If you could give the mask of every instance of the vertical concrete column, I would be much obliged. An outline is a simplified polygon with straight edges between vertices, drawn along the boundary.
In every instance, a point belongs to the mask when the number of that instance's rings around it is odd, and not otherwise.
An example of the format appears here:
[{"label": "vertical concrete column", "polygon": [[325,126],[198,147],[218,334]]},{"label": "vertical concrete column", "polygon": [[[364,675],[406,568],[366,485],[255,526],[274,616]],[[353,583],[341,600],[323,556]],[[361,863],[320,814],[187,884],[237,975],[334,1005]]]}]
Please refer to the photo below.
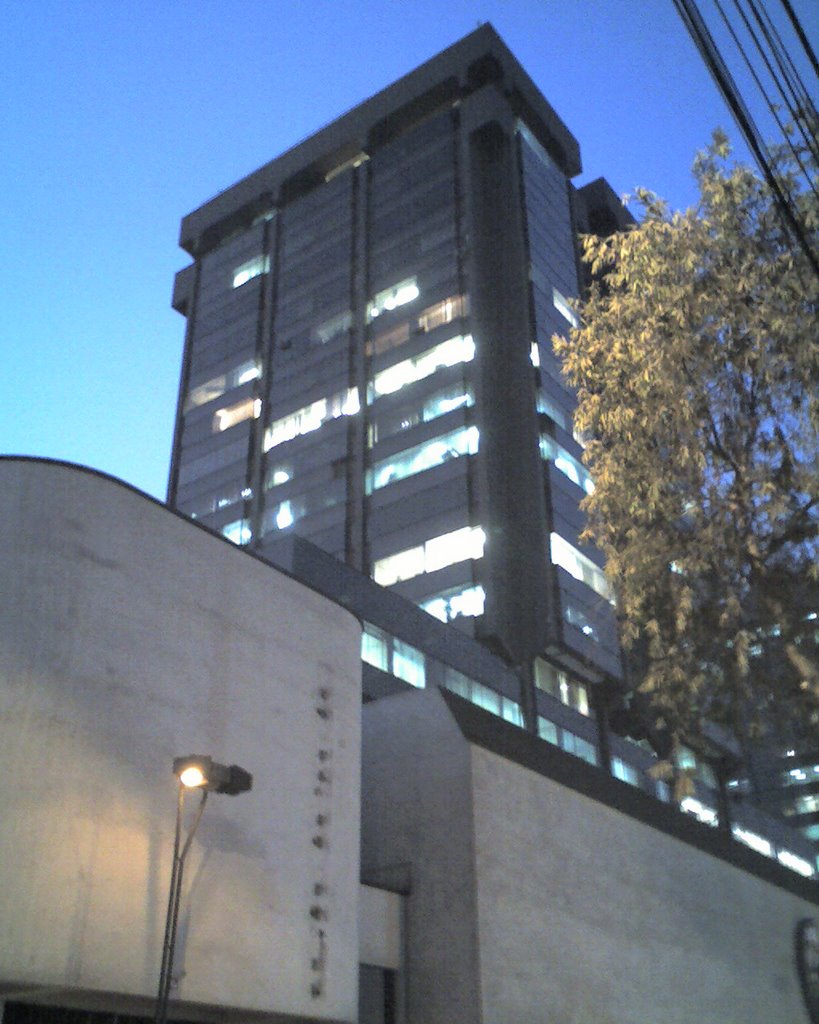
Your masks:
[{"label": "vertical concrete column", "polygon": [[476,348],[477,406],[481,434],[476,493],[478,512],[487,537],[483,567],[490,595],[483,621],[483,638],[491,640],[517,665],[525,664],[541,651],[545,643],[548,605],[545,500],[538,444],[534,372],[530,358],[528,264],[512,110],[497,92],[495,103],[480,102],[483,123],[469,126],[465,110],[465,133],[468,138],[468,221],[471,244],[470,297]]}]

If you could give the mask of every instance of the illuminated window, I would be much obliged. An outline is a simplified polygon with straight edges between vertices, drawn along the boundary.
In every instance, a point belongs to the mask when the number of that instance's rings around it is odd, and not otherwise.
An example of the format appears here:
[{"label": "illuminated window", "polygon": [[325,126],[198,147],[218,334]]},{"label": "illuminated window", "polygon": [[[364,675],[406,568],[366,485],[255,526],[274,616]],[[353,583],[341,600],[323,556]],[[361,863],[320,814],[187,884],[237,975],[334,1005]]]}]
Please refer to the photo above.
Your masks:
[{"label": "illuminated window", "polygon": [[579,321],[576,315],[569,305],[569,301],[555,288],[553,288],[553,303],[555,307],[568,322],[576,329],[579,325]]},{"label": "illuminated window", "polygon": [[567,604],[563,608],[563,613],[565,621],[579,629],[585,635],[594,641],[599,643],[599,636],[597,631],[589,619],[583,611],[573,605]]},{"label": "illuminated window", "polygon": [[463,427],[414,447],[375,464],[366,474],[366,493],[368,494],[391,483],[407,478],[461,456],[474,454],[478,451],[479,435],[477,426]]},{"label": "illuminated window", "polygon": [[260,370],[253,359],[244,362],[229,372],[218,376],[190,390],[184,405],[184,411],[203,405],[221,396],[226,391],[260,377]]},{"label": "illuminated window", "polygon": [[273,422],[265,432],[263,450],[266,452],[278,445],[318,429],[326,422],[344,416],[353,415],[359,412],[360,408],[357,388],[353,387],[344,390],[326,399],[321,399],[287,416]]},{"label": "illuminated window", "polygon": [[611,769],[614,777],[635,787],[639,786],[639,774],[638,770],[617,756],[612,756],[611,761]]},{"label": "illuminated window", "polygon": [[238,545],[247,545],[252,539],[252,532],[249,524],[246,519],[240,519],[228,524],[223,527],[221,532],[224,537],[230,541]]},{"label": "illuminated window", "polygon": [[506,720],[519,727],[523,727],[523,717],[520,705],[516,702],[500,694],[491,688],[474,680],[450,666],[445,666],[443,684],[445,688],[493,714]]},{"label": "illuminated window", "polygon": [[462,561],[482,558],[485,540],[484,531],[479,527],[465,527],[458,530],[431,539],[420,545],[378,560],[374,563],[372,576],[376,582],[383,586],[388,586]]},{"label": "illuminated window", "polygon": [[462,295],[455,295],[441,301],[427,308],[418,316],[417,323],[420,330],[424,332],[429,332],[440,326],[465,315],[467,306],[466,297]]},{"label": "illuminated window", "polygon": [[593,744],[579,736],[566,729],[561,729],[561,746],[567,752],[586,761],[587,763],[597,765],[597,753]]},{"label": "illuminated window", "polygon": [[467,587],[453,588],[421,602],[420,607],[436,618],[445,623],[460,617],[475,617],[483,615],[485,603],[485,592],[481,584]]},{"label": "illuminated window", "polygon": [[534,665],[535,683],[536,687],[551,695],[573,709],[588,717],[590,713],[590,702],[586,685],[573,679],[564,671],[540,658],[536,658]]},{"label": "illuminated window", "polygon": [[387,634],[369,623],[365,623],[362,634],[361,655],[362,661],[384,671],[389,671],[389,638]]},{"label": "illuminated window", "polygon": [[424,422],[429,422],[459,408],[468,408],[474,405],[473,389],[457,383],[418,400],[415,406],[396,409],[378,410],[376,417],[369,425],[368,442],[371,448],[379,441]]},{"label": "illuminated window", "polygon": [[376,335],[365,342],[365,351],[368,356],[379,355],[406,342],[410,336],[409,325],[406,321]]},{"label": "illuminated window", "polygon": [[367,305],[367,318],[368,322],[376,318],[384,312],[390,311],[413,301],[419,297],[420,293],[415,278],[409,278],[376,294]]},{"label": "illuminated window", "polygon": [[280,464],[269,469],[265,481],[265,488],[269,490],[289,482],[293,477],[293,472],[291,464]]},{"label": "illuminated window", "polygon": [[769,857],[773,857],[774,851],[773,846],[771,842],[758,834],[747,829],[738,824],[732,824],[732,833],[734,838],[757,852]]},{"label": "illuminated window", "polygon": [[785,808],[785,813],[789,815],[799,815],[813,813],[819,811],[819,794],[808,794],[797,797],[790,808]]},{"label": "illuminated window", "polygon": [[292,525],[295,521],[292,501],[284,501],[273,509],[273,521],[278,529],[285,529]]},{"label": "illuminated window", "polygon": [[418,688],[424,688],[426,683],[425,675],[426,671],[425,657],[422,651],[388,634],[370,623],[364,623],[361,648],[361,657],[363,661]]},{"label": "illuminated window", "polygon": [[253,279],[269,271],[269,256],[264,255],[260,255],[234,269],[233,274],[233,289],[238,288]]},{"label": "illuminated window", "polygon": [[369,155],[362,151],[355,156],[344,161],[329,171],[325,175],[325,182],[328,182],[340,174],[348,170],[358,167],[369,159]]},{"label": "illuminated window", "polygon": [[425,687],[425,671],[424,656],[422,652],[414,647],[396,638],[393,642],[392,657],[392,674],[416,687],[421,688]]},{"label": "illuminated window", "polygon": [[541,364],[539,348],[537,342],[532,342],[530,349],[530,361],[535,368],[539,368]]},{"label": "illuminated window", "polygon": [[588,494],[594,493],[594,484],[590,475],[584,466],[553,439],[548,435],[542,435],[540,439],[540,450],[543,460],[554,462],[556,468],[581,488]]},{"label": "illuminated window", "polygon": [[814,870],[811,864],[802,858],[785,849],[780,849],[777,853],[777,860],[784,866],[806,877],[812,877],[814,874]]},{"label": "illuminated window", "polygon": [[701,822],[715,828],[718,824],[718,815],[715,809],[704,804],[696,798],[690,796],[683,799],[680,805],[681,810],[685,813],[691,815]]},{"label": "illuminated window", "polygon": [[551,535],[551,559],[552,563],[563,568],[575,578],[587,585],[598,594],[613,603],[610,586],[602,570],[588,558],[571,545],[562,537],[554,531]]},{"label": "illuminated window", "polygon": [[352,313],[348,310],[343,312],[332,317],[317,326],[313,331],[312,337],[314,341],[321,344],[325,344],[334,338],[348,330],[352,323]]},{"label": "illuminated window", "polygon": [[559,741],[558,732],[557,728],[553,722],[541,716],[537,716],[537,728],[539,737],[554,745],[558,745]]},{"label": "illuminated window", "polygon": [[219,409],[214,413],[212,427],[213,432],[220,432],[249,419],[258,418],[261,411],[261,400],[249,398],[230,406]]},{"label": "illuminated window", "polygon": [[472,337],[467,335],[454,337],[412,358],[398,363],[376,374],[368,388],[367,401],[371,403],[381,396],[394,393],[408,385],[426,378],[442,368],[468,362],[474,358],[475,348]]}]

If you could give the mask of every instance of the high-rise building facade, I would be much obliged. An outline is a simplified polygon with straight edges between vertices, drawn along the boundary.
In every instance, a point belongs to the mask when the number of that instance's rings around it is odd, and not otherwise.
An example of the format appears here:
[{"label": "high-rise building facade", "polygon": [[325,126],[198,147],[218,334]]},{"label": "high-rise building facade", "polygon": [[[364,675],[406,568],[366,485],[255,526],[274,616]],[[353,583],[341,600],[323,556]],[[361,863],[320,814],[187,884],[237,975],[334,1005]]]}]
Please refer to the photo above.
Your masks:
[{"label": "high-rise building facade", "polygon": [[594,683],[621,675],[613,611],[599,554],[581,542],[581,499],[593,485],[582,463],[582,440],[572,433],[573,396],[563,383],[550,341],[574,320],[570,300],[580,293],[577,230],[611,230],[628,216],[602,180],[577,191],[570,180],[581,171],[578,144],[491,27],[486,25],[184,218],[180,243],[195,261],[177,276],[173,304],[188,320],[169,494],[171,506],[261,555],[271,555],[284,534],[292,531],[482,641],[526,672]]}]

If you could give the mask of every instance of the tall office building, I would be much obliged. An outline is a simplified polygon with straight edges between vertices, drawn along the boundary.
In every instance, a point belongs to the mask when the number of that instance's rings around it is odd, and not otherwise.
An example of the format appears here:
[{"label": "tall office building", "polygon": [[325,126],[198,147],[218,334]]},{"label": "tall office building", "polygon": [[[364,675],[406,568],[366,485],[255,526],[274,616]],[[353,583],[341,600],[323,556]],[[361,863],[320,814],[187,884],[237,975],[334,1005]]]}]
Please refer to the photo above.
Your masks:
[{"label": "tall office building", "polygon": [[177,276],[173,304],[188,320],[169,492],[171,506],[263,556],[272,556],[283,535],[292,531],[482,641],[546,687],[619,678],[620,665],[610,596],[598,553],[581,543],[580,500],[593,485],[581,461],[582,441],[572,431],[573,396],[563,383],[550,341],[575,319],[569,303],[581,287],[576,239],[579,230],[611,231],[629,218],[604,180],[576,190],[570,181],[581,169],[577,142],[491,27],[486,25],[194,211],[182,222],[181,245],[195,261]]}]

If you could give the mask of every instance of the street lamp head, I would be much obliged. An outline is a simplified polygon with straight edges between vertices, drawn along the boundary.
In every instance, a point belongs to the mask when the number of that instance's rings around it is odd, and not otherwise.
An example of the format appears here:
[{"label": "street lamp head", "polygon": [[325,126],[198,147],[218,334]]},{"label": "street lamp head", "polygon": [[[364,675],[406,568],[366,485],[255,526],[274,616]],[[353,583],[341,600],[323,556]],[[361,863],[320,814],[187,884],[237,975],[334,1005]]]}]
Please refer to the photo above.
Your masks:
[{"label": "street lamp head", "polygon": [[188,788],[198,788],[209,791],[234,795],[250,790],[252,783],[252,775],[237,765],[228,766],[214,762],[211,757],[202,755],[187,755],[173,760],[173,771],[183,785]]},{"label": "street lamp head", "polygon": [[204,786],[207,780],[206,776],[200,766],[195,764],[190,764],[178,773],[179,781],[187,788],[196,788]]}]

